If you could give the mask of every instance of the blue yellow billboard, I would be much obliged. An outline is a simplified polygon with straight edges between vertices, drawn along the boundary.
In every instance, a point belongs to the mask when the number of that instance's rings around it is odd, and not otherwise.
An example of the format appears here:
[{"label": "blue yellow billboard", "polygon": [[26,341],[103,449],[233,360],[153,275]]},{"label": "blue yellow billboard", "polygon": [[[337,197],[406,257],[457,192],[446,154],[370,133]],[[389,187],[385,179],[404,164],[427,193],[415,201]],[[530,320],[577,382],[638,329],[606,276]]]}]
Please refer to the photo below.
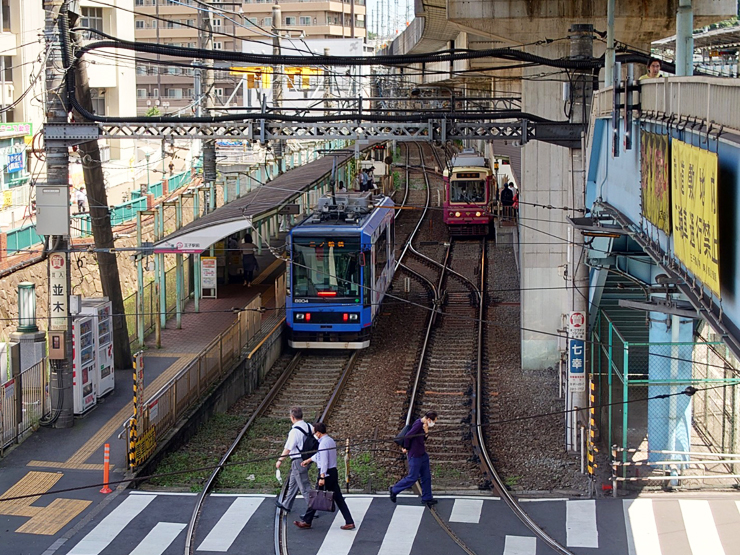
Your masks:
[{"label": "blue yellow billboard", "polygon": [[720,297],[719,266],[719,239],[717,194],[718,186],[718,157],[716,153],[705,150],[675,139],[671,141],[672,147],[672,160],[671,189],[674,253],[690,272],[716,295]]}]

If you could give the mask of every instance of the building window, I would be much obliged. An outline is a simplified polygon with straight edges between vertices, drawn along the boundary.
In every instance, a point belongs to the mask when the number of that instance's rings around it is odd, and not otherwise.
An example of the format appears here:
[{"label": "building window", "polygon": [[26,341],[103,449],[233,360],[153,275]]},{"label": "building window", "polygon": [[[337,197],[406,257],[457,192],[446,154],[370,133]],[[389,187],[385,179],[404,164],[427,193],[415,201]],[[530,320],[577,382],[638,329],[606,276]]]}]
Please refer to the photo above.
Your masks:
[{"label": "building window", "polygon": [[180,88],[169,88],[171,89],[167,89],[167,97],[170,98],[177,99],[181,99],[182,97],[182,89]]},{"label": "building window", "polygon": [[213,19],[213,27],[216,28],[220,28],[222,25],[222,20],[220,19]]},{"label": "building window", "polygon": [[159,90],[158,88],[154,88],[153,90],[152,88],[152,97],[155,98],[159,98]]},{"label": "building window", "polygon": [[145,24],[144,20],[140,20],[138,18],[135,22],[135,28],[138,29],[143,29],[145,28]]},{"label": "building window", "polygon": [[12,83],[13,79],[13,56],[4,56],[5,73],[3,77],[4,81]]},{"label": "building window", "polygon": [[223,50],[223,43],[219,41],[214,41],[213,46],[213,50]]},{"label": "building window", "polygon": [[136,0],[135,3],[136,6],[143,6],[144,4],[144,0]]},{"label": "building window", "polygon": [[146,75],[147,73],[147,67],[144,65],[137,65],[136,68],[136,74],[139,75]]},{"label": "building window", "polygon": [[295,26],[296,24],[296,17],[288,16],[290,17],[285,17],[285,25],[288,26]]},{"label": "building window", "polygon": [[105,88],[90,88],[90,91],[92,103],[92,109],[93,113],[101,116],[106,114],[105,101]]},{"label": "building window", "polygon": [[262,21],[262,25],[265,27],[271,27],[272,25],[272,17],[264,17]]},{"label": "building window", "polygon": [[218,99],[219,99],[223,98],[224,94],[224,89],[222,88],[214,88],[214,96]]},{"label": "building window", "polygon": [[4,32],[11,32],[11,16],[10,9],[9,0],[2,0],[3,29],[1,30]]},{"label": "building window", "polygon": [[299,19],[300,25],[310,26],[311,24],[311,17],[303,16],[302,15]]},{"label": "building window", "polygon": [[146,98],[147,96],[147,89],[137,88],[137,98]]},{"label": "building window", "polygon": [[103,8],[81,7],[81,26],[91,28],[99,31],[103,31]]}]

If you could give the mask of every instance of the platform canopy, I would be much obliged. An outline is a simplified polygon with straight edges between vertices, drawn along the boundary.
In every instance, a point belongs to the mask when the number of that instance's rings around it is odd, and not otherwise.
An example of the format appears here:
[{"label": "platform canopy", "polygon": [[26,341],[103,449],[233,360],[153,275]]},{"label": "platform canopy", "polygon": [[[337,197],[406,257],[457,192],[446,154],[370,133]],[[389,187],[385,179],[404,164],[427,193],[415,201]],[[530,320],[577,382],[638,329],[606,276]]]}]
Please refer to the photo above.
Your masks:
[{"label": "platform canopy", "polygon": [[252,228],[252,220],[250,216],[234,221],[225,221],[214,224],[208,224],[198,228],[189,228],[186,233],[178,235],[172,235],[154,244],[154,253],[171,253],[178,254],[201,253],[215,243],[235,233]]}]

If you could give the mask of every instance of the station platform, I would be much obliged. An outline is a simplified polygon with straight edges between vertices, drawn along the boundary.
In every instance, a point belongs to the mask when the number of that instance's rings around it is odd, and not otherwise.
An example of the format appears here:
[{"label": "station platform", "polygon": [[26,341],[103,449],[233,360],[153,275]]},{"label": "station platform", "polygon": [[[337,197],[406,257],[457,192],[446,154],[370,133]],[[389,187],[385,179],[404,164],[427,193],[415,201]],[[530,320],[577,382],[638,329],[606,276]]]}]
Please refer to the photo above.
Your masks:
[{"label": "station platform", "polygon": [[[91,520],[126,487],[127,438],[120,437],[124,424],[133,412],[133,374],[131,370],[116,370],[116,388],[85,415],[75,418],[74,426],[68,429],[40,428],[0,460],[0,540],[5,545],[17,545],[19,549],[3,552],[44,554],[56,542],[62,542]],[[258,295],[262,294],[263,318],[262,336],[274,329],[275,311],[275,279],[285,272],[285,262],[265,250],[258,258],[260,271],[250,287],[243,286],[241,282],[219,287],[217,299],[200,299],[200,312],[196,313],[192,298],[184,308],[181,329],[176,329],[173,317],[161,331],[161,348],[156,348],[154,334],[148,336],[144,353],[144,398],[147,399],[194,359],[221,333],[234,323],[238,316],[232,309],[244,307]],[[113,494],[102,494],[104,445],[109,443],[111,469],[110,478]],[[2,500],[18,496],[30,497],[8,501]],[[256,344],[263,338],[259,335],[252,340]],[[274,244],[284,240],[281,233]],[[45,493],[60,490],[64,493]]]}]

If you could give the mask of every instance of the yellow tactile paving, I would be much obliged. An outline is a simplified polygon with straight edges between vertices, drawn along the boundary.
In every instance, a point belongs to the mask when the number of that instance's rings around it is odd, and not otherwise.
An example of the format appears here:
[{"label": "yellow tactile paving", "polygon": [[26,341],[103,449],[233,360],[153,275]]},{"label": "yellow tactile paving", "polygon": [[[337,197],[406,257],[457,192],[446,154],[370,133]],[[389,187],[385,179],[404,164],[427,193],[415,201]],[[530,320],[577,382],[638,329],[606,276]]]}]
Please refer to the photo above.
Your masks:
[{"label": "yellow tactile paving", "polygon": [[[40,499],[41,495],[53,487],[64,476],[60,473],[55,473],[32,471],[27,473],[24,477],[8,490],[0,496],[0,514],[10,516],[25,516],[32,517],[36,515],[40,508],[30,506],[35,502]],[[28,495],[37,493],[40,495],[9,501],[2,501],[5,499],[20,496]]]},{"label": "yellow tactile paving", "polygon": [[[121,430],[121,426],[127,418],[131,417],[133,409],[131,403],[127,403],[76,452],[66,462],[42,461],[30,461],[27,466],[38,467],[83,470],[102,470],[102,464],[87,464],[86,461],[103,446],[106,441],[115,433]],[[187,353],[181,357],[150,384],[145,390],[144,395],[149,391],[155,392],[159,389],[191,361],[198,354],[194,353]]]},{"label": "yellow tactile paving", "polygon": [[53,535],[57,533],[73,519],[92,503],[91,501],[71,499],[55,499],[48,506],[37,508],[39,512],[15,531],[21,533],[41,535]]}]

